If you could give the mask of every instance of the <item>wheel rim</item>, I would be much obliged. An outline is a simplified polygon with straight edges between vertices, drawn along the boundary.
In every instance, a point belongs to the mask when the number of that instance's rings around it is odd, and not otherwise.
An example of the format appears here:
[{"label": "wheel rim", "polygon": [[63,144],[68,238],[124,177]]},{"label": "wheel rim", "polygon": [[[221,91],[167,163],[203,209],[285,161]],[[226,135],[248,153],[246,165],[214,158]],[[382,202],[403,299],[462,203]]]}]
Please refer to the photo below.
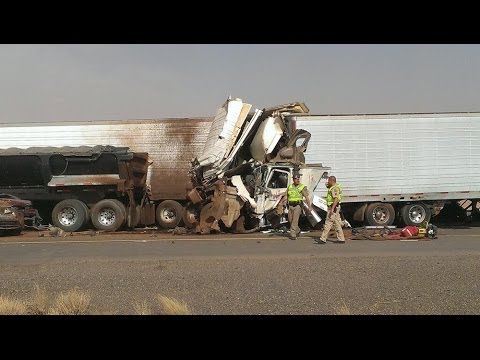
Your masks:
[{"label": "wheel rim", "polygon": [[187,221],[192,224],[197,222],[196,216],[197,216],[195,212],[191,211],[187,211],[186,216]]},{"label": "wheel rim", "polygon": [[58,220],[61,225],[66,226],[71,226],[75,224],[78,220],[78,214],[75,208],[71,207],[65,207],[61,209],[61,210],[58,214]]},{"label": "wheel rim", "polygon": [[199,214],[199,213],[198,209],[192,206],[187,206],[185,209],[185,218],[190,224],[194,224],[198,222]]},{"label": "wheel rim", "polygon": [[418,224],[424,221],[426,217],[426,213],[424,208],[423,207],[423,206],[418,205],[414,205],[410,207],[408,212],[409,220],[414,223]]},{"label": "wheel rim", "polygon": [[381,206],[376,206],[373,210],[372,212],[372,216],[376,223],[383,224],[388,222],[390,218],[390,213],[386,207]]},{"label": "wheel rim", "polygon": [[177,217],[177,215],[175,209],[168,207],[169,208],[165,208],[160,212],[160,216],[163,221],[167,223],[173,223],[176,221]]},{"label": "wheel rim", "polygon": [[102,208],[98,215],[98,221],[101,225],[106,226],[114,225],[117,220],[116,213],[114,209],[110,208]]}]

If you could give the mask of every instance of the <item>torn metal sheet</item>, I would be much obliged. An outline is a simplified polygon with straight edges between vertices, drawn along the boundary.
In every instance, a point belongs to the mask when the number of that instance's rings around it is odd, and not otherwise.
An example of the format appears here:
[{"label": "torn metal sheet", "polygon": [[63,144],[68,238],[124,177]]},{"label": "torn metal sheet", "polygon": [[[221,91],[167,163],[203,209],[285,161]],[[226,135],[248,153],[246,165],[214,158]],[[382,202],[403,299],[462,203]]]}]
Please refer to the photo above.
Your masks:
[{"label": "torn metal sheet", "polygon": [[272,153],[275,147],[278,143],[281,138],[284,134],[285,128],[282,120],[278,117],[268,117],[261,123],[250,145],[250,151],[254,159],[258,161],[265,161],[266,155]]},{"label": "torn metal sheet", "polygon": [[199,165],[203,167],[214,167],[220,164],[224,159],[233,145],[246,118],[251,107],[251,104],[244,104],[241,99],[236,99],[232,100],[228,99],[218,111],[212,123],[207,140],[205,144],[204,150],[198,158]]}]

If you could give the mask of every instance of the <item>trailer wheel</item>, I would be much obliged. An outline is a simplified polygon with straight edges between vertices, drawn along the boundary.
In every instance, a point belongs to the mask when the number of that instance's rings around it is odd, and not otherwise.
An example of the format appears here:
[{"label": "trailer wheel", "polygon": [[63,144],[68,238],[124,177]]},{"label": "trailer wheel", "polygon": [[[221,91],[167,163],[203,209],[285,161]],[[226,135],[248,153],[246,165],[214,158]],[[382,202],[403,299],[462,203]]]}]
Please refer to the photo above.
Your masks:
[{"label": "trailer wheel", "polygon": [[53,208],[52,213],[52,221],[55,226],[67,232],[71,232],[78,231],[88,223],[88,208],[86,204],[79,200],[75,199],[67,199],[60,202]]},{"label": "trailer wheel", "polygon": [[82,227],[82,229],[87,228],[90,222],[90,210],[87,204],[85,204],[82,200],[81,203],[83,205],[85,212],[86,216],[85,217],[84,223]]},{"label": "trailer wheel", "polygon": [[114,202],[116,202],[122,210],[124,217],[126,218],[127,213],[125,205],[120,201],[116,199],[109,199],[112,200]]},{"label": "trailer wheel", "polygon": [[158,205],[156,212],[156,219],[159,224],[162,228],[174,228],[179,225],[179,224],[182,219],[182,215],[184,210],[182,205],[176,201],[172,200],[165,200]]},{"label": "trailer wheel", "polygon": [[191,202],[189,202],[185,207],[182,218],[184,223],[187,228],[193,228],[198,224],[199,220],[200,212],[197,206]]},{"label": "trailer wheel", "polygon": [[392,225],[395,219],[395,212],[394,208],[391,204],[387,203],[382,203],[378,202],[376,203],[372,203],[368,205],[365,211],[365,217],[368,224],[372,226],[388,226]]},{"label": "trailer wheel", "polygon": [[109,199],[112,201],[118,204],[118,205],[121,209],[125,220],[125,224],[127,220],[127,213],[126,206],[120,201],[116,199]]},{"label": "trailer wheel", "polygon": [[113,199],[105,199],[100,201],[94,205],[91,211],[91,220],[94,227],[99,230],[110,231],[115,231],[125,224],[125,217],[126,211],[125,207],[122,203],[117,200]]},{"label": "trailer wheel", "polygon": [[421,226],[426,222],[430,222],[431,214],[430,208],[421,203],[415,203],[413,204],[408,204],[402,207],[401,212],[402,219],[406,226]]}]

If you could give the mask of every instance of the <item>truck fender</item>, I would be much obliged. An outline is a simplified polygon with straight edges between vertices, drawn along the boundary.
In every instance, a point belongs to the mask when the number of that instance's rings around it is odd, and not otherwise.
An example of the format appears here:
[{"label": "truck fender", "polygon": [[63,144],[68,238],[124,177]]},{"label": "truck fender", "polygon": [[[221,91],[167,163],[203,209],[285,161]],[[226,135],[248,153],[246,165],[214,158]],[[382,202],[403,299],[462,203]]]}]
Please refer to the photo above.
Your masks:
[{"label": "truck fender", "polygon": [[362,222],[364,221],[364,217],[365,211],[367,207],[367,203],[365,203],[359,207],[354,211],[353,218],[356,221]]}]

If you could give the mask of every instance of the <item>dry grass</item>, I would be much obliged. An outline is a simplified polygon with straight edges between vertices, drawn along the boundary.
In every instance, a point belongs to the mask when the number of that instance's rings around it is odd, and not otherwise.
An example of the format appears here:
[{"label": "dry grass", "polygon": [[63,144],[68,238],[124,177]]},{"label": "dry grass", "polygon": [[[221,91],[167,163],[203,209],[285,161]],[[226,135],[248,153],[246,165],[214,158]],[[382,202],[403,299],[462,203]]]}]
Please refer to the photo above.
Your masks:
[{"label": "dry grass", "polygon": [[335,314],[336,315],[351,315],[351,312],[349,308],[342,299],[342,303],[344,303],[339,307],[334,308]]},{"label": "dry grass", "polygon": [[193,314],[193,313],[189,306],[184,302],[165,296],[161,295],[157,295],[157,299],[161,309],[161,314],[166,315],[189,315]]},{"label": "dry grass", "polygon": [[152,312],[149,307],[146,301],[141,302],[143,303],[135,303],[134,306],[134,310],[136,315],[152,315]]},{"label": "dry grass", "polygon": [[55,301],[54,306],[49,310],[48,315],[86,315],[90,305],[90,295],[87,293],[75,288],[64,293],[60,293],[57,297]]},{"label": "dry grass", "polygon": [[13,299],[3,296],[0,295],[0,315],[24,315],[28,314],[28,311],[27,306],[24,302],[14,299]]},{"label": "dry grass", "polygon": [[[21,301],[0,295],[0,315],[25,315],[29,314],[36,315],[86,315],[90,309],[90,302],[91,298],[88,293],[76,288],[58,294],[50,308],[49,305],[49,296],[44,289],[35,284],[33,293],[31,297],[28,301]],[[160,307],[160,315],[189,315],[193,314],[192,309],[185,302],[169,297],[161,295],[157,295],[157,300]],[[141,303],[135,303],[133,307],[136,315],[152,315],[153,313],[145,300]]]},{"label": "dry grass", "polygon": [[34,292],[28,305],[28,310],[29,314],[38,315],[45,315],[49,313],[49,301],[47,293],[44,289],[40,288],[38,284],[34,284]]}]

